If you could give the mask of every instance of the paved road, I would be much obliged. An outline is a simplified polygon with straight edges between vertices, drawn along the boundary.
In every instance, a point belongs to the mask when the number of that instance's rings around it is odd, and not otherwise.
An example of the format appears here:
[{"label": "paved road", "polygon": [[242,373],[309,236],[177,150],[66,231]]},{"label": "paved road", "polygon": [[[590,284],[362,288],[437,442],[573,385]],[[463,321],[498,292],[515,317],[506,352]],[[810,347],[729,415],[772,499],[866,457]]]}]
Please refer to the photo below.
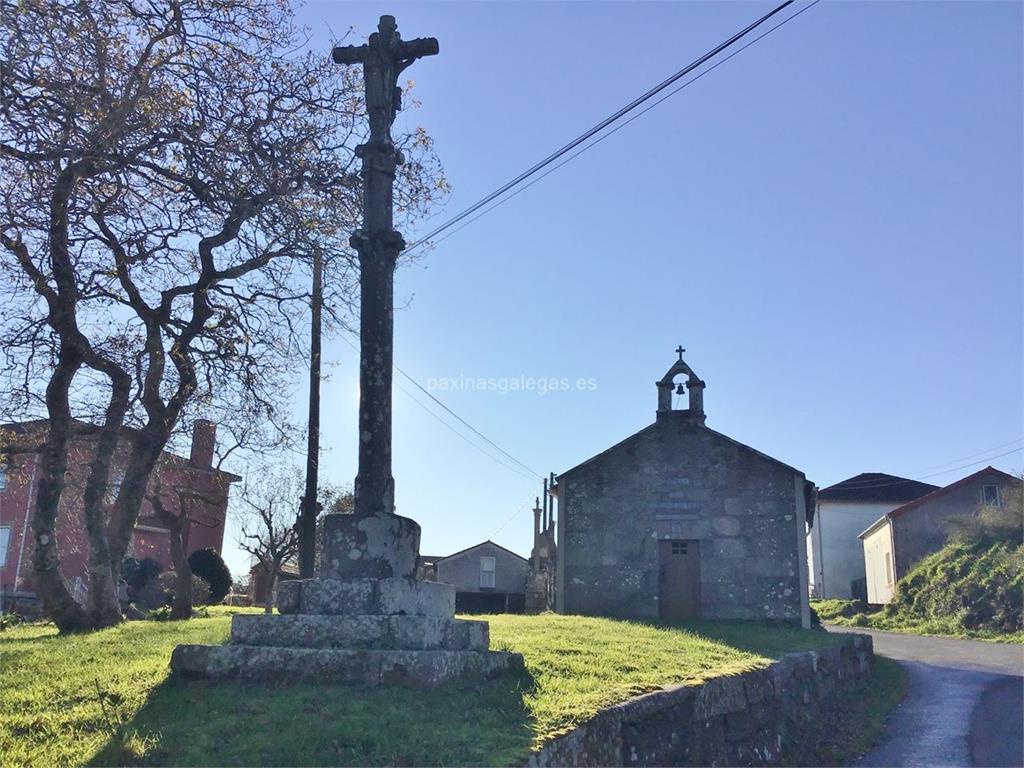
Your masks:
[{"label": "paved road", "polygon": [[907,697],[889,716],[883,741],[857,762],[858,766],[1011,766],[1018,768],[1024,764],[1024,646],[947,638],[939,638],[829,626],[829,631],[856,631],[872,635],[876,653],[899,661],[908,671]]}]

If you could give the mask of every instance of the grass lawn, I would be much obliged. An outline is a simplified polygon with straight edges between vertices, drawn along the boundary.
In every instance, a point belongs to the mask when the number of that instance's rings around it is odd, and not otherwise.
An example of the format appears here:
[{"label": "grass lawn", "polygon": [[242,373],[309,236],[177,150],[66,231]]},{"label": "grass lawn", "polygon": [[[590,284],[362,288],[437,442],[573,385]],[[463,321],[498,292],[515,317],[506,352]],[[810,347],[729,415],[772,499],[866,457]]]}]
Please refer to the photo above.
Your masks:
[{"label": "grass lawn", "polygon": [[672,627],[594,618],[555,616],[490,616],[492,647],[523,652],[528,672],[488,680],[454,683],[431,691],[387,688],[368,691],[327,684],[282,685],[182,682],[169,678],[168,659],[177,643],[221,643],[227,641],[231,609],[212,609],[210,617],[179,623],[133,622],[92,634],[60,638],[51,625],[28,625],[0,632],[3,684],[0,688],[0,765],[152,764],[157,765],[463,764],[484,765],[521,763],[532,748],[575,725],[608,704],[672,683],[693,682],[763,666],[779,655],[842,641],[823,632],[747,623],[702,622]]}]

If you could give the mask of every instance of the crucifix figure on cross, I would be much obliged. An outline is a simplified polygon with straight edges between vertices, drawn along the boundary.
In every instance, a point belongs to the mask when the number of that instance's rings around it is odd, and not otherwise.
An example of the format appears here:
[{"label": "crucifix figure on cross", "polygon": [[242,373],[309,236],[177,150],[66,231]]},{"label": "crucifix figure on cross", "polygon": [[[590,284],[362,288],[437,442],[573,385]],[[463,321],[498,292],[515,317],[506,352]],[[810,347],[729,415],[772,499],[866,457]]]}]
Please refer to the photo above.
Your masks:
[{"label": "crucifix figure on cross", "polygon": [[350,65],[358,63],[363,65],[365,97],[371,132],[370,140],[391,143],[390,129],[395,116],[401,107],[401,90],[397,85],[397,77],[418,58],[439,54],[439,44],[435,38],[420,38],[408,41],[401,41],[394,16],[385,15],[380,17],[378,31],[371,35],[367,44],[359,46],[340,46],[333,49],[332,56],[335,63]]}]

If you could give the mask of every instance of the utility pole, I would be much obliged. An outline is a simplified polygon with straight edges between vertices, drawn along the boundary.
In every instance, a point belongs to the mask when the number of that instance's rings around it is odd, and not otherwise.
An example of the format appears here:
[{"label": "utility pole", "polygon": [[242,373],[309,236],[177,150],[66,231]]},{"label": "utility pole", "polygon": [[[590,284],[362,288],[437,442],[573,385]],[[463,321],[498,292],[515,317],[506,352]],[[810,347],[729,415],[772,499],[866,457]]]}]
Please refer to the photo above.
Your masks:
[{"label": "utility pole", "polygon": [[349,240],[358,253],[360,268],[360,380],[358,472],[354,485],[355,515],[328,515],[324,522],[324,557],[321,578],[361,578],[412,577],[415,572],[420,530],[414,521],[395,515],[392,458],[393,277],[397,259],[405,244],[401,234],[393,230],[393,187],[396,167],[404,160],[392,141],[391,126],[401,106],[401,90],[397,84],[399,75],[417,59],[439,53],[438,40],[429,38],[402,41],[393,16],[384,15],[366,45],[333,48],[333,61],[346,65],[363,65],[365,100],[370,128],[369,140],[355,149],[362,162],[363,196],[363,224]]},{"label": "utility pole", "polygon": [[313,270],[311,308],[311,335],[309,384],[308,424],[305,489],[297,525],[300,578],[310,579],[315,577],[316,520],[320,510],[318,502],[318,480],[320,420],[321,346],[323,289],[323,255],[318,249],[313,252]]}]

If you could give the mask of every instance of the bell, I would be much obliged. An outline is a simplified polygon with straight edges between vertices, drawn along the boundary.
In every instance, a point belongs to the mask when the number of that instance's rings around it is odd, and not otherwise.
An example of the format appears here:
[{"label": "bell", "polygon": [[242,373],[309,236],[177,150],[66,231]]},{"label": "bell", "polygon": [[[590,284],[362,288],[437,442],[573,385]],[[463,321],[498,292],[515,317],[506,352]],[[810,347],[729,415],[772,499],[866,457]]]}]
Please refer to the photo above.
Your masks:
[{"label": "bell", "polygon": [[683,395],[685,391],[684,386],[684,385],[681,381],[677,386],[676,390],[676,394],[679,395]]}]

